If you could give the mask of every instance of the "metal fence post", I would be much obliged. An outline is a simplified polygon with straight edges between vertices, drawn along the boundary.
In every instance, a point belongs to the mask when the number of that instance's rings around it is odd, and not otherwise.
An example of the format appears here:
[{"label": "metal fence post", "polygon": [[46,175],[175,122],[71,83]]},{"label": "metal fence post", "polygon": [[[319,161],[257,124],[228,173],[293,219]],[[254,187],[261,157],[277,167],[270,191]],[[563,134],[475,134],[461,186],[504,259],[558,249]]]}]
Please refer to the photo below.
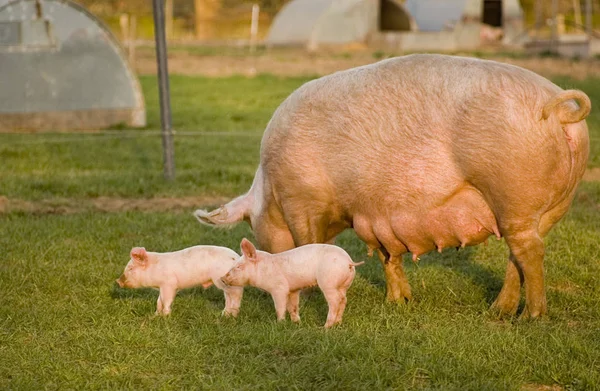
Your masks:
[{"label": "metal fence post", "polygon": [[258,29],[259,15],[259,5],[255,3],[252,7],[251,21],[250,36],[250,53],[254,53],[256,49]]},{"label": "metal fence post", "polygon": [[592,25],[592,18],[593,14],[592,9],[592,2],[591,0],[587,0],[586,3],[586,10],[585,8],[586,16],[586,22],[585,20],[586,25],[585,29],[588,36],[588,39],[591,40],[592,38],[592,34],[593,30]]},{"label": "metal fence post", "polygon": [[558,53],[559,40],[558,23],[557,15],[558,13],[558,0],[552,0],[552,17],[551,22],[552,20],[551,41],[551,52],[555,54]]},{"label": "metal fence post", "polygon": [[173,180],[175,176],[174,147],[173,138],[173,133],[171,119],[171,114],[169,84],[165,34],[165,17],[163,0],[153,0],[153,10],[155,33],[156,49],[156,53],[158,69],[158,77],[162,134],[164,169],[164,177],[168,180]]}]

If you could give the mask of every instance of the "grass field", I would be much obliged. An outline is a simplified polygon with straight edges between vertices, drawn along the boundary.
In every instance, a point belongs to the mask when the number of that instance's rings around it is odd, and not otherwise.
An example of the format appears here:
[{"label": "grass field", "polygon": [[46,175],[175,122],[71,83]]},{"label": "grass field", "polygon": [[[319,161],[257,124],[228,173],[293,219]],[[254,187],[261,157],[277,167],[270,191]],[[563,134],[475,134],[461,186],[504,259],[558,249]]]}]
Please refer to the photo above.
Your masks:
[{"label": "grass field", "polygon": [[[170,318],[153,317],[157,294],[154,290],[120,290],[114,282],[125,266],[130,248],[139,245],[155,251],[169,251],[197,244],[217,244],[239,250],[240,239],[253,236],[246,224],[228,231],[212,230],[197,223],[191,215],[192,208],[147,212],[132,210],[108,213],[90,207],[76,210],[30,211],[0,207],[0,389],[313,389],[336,390],[393,389],[491,390],[600,390],[600,182],[582,183],[570,212],[547,237],[546,276],[550,316],[539,321],[498,320],[487,310],[502,285],[507,251],[503,242],[491,240],[489,245],[423,256],[417,265],[406,259],[405,265],[415,300],[406,306],[384,304],[384,276],[378,261],[366,257],[366,247],[349,231],[337,241],[357,261],[366,260],[349,291],[349,303],[341,326],[325,332],[326,303],[318,290],[309,290],[301,299],[302,324],[276,323],[271,297],[252,288],[246,290],[239,319],[220,318],[225,299],[217,288],[184,290],[176,298]],[[155,78],[142,77],[148,110],[149,129],[98,134],[0,134],[0,194],[5,201],[24,200],[34,204],[48,201],[73,206],[100,197],[127,199],[198,196],[231,197],[247,190],[254,176],[262,131],[275,107],[295,88],[308,79],[261,76],[251,79],[236,77],[216,79],[175,76],[171,78],[174,127],[186,133],[175,137],[177,178],[172,184],[163,181],[160,136],[153,131],[159,128]],[[600,167],[600,109],[595,105],[588,121],[592,143],[589,167]],[[587,91],[593,103],[600,102],[600,80],[556,79],[561,86]]]}]

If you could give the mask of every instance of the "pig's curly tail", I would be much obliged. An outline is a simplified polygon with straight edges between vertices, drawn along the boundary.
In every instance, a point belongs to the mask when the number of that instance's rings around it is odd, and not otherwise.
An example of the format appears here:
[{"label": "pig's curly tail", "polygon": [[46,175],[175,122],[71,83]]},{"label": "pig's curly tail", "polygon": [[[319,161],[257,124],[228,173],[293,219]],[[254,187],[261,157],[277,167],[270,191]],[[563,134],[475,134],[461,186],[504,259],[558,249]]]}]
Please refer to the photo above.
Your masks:
[{"label": "pig's curly tail", "polygon": [[[589,115],[591,110],[591,102],[588,96],[580,90],[565,90],[552,97],[545,105],[542,111],[542,119],[546,120],[558,107],[558,111],[557,113],[559,121],[563,124],[574,123],[581,121]],[[562,104],[569,100],[576,100],[580,108],[573,110],[571,105],[564,105]]]}]

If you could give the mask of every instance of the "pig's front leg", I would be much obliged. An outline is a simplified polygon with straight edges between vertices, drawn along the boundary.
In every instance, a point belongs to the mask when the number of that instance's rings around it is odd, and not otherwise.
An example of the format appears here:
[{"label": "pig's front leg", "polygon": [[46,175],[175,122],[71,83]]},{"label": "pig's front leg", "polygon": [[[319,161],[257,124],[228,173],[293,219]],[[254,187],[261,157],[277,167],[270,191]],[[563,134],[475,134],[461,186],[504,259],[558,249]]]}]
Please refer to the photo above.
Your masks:
[{"label": "pig's front leg", "polygon": [[299,310],[299,304],[300,292],[298,289],[297,291],[291,292],[288,294],[287,301],[287,311],[289,312],[291,320],[294,322],[298,322],[300,321]]},{"label": "pig's front leg", "polygon": [[289,292],[286,290],[276,290],[271,293],[275,306],[277,318],[277,321],[283,321],[285,318],[286,306]]},{"label": "pig's front leg", "polygon": [[160,286],[160,292],[159,297],[157,303],[157,308],[156,315],[169,315],[171,312],[171,306],[177,291],[176,287],[168,286]]},{"label": "pig's front leg", "polygon": [[224,289],[225,301],[225,308],[222,313],[223,316],[230,316],[237,317],[241,303],[242,298],[243,294],[243,287],[229,287]]},{"label": "pig's front leg", "polygon": [[390,302],[405,302],[412,299],[411,289],[405,273],[403,269],[402,261],[403,261],[401,256],[392,256],[383,248],[378,250],[380,260],[384,269],[386,281],[386,299]]}]

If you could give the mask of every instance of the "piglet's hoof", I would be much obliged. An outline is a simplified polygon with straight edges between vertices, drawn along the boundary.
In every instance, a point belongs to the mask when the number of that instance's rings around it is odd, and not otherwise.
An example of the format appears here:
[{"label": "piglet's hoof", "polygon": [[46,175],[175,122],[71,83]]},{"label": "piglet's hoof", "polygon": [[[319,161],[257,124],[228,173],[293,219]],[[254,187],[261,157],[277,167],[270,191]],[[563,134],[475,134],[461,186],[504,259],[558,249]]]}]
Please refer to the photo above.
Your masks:
[{"label": "piglet's hoof", "polygon": [[238,312],[232,312],[225,310],[223,310],[221,314],[222,317],[231,318],[236,318],[238,316]]}]

